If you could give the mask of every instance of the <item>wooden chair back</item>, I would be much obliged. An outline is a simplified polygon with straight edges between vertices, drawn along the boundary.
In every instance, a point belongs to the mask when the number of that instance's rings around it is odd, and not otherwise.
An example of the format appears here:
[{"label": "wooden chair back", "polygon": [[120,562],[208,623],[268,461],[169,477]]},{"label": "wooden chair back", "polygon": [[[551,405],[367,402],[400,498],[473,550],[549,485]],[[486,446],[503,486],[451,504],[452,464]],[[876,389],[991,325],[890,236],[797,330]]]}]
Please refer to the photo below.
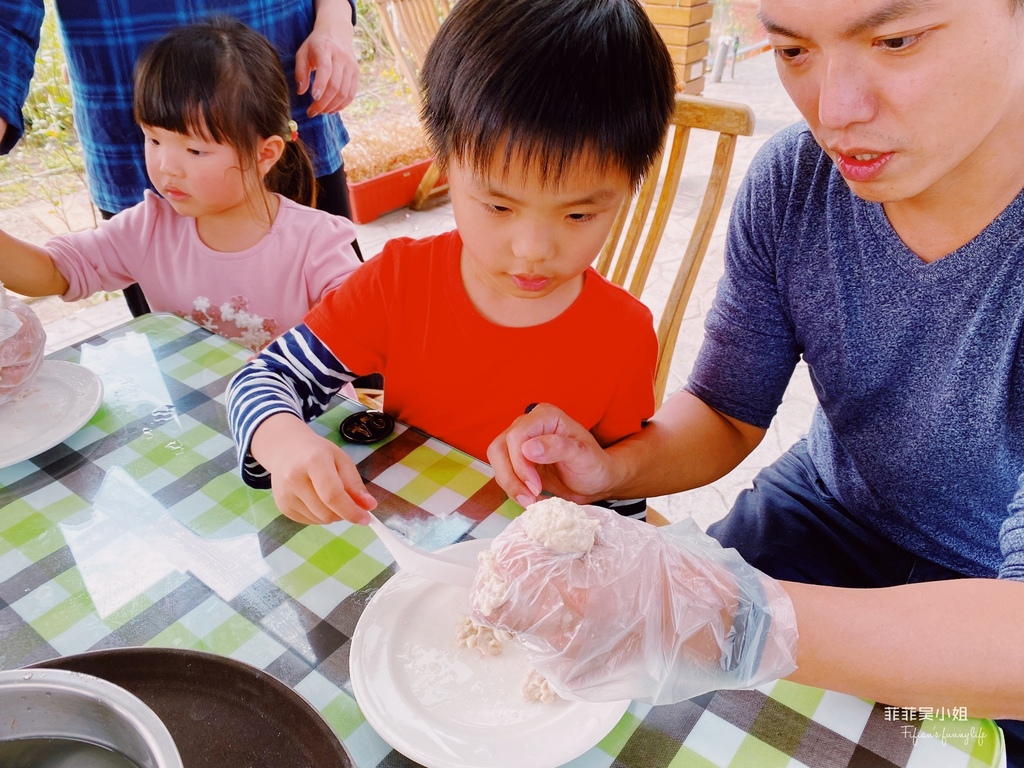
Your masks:
[{"label": "wooden chair back", "polygon": [[714,157],[706,182],[698,182],[699,209],[658,323],[659,354],[656,378],[656,405],[662,402],[681,321],[722,206],[738,136],[753,135],[754,113],[745,105],[678,93],[664,152],[635,196],[626,200],[619,212],[608,239],[595,265],[597,271],[641,300],[645,300],[645,287],[677,195],[693,130],[718,134]]},{"label": "wooden chair back", "polygon": [[[396,65],[412,94],[417,110],[421,108],[419,73],[430,45],[451,8],[450,0],[373,0],[378,10],[382,30],[396,58]],[[436,164],[431,164],[418,187],[411,207],[415,210],[420,209],[430,196],[447,191],[447,184],[442,181]]]},{"label": "wooden chair back", "polygon": [[448,0],[374,0],[379,13],[381,28],[396,58],[396,64],[419,107],[420,102],[419,81],[419,72],[424,62],[427,51],[438,31],[441,23],[451,10]]}]

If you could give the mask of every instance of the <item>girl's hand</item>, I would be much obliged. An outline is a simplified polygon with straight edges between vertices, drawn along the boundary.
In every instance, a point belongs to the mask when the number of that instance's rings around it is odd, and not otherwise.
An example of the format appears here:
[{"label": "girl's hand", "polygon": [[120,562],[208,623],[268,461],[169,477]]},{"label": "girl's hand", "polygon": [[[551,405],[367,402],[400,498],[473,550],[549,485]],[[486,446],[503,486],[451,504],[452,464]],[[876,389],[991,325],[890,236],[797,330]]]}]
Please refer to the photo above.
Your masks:
[{"label": "girl's hand", "polygon": [[274,499],[282,514],[297,522],[307,524],[324,524],[344,520],[364,525],[370,520],[366,512],[376,507],[376,501],[367,491],[352,460],[335,444],[317,435],[293,414],[279,413],[268,418],[257,428],[252,438],[251,449],[253,456],[270,472]]}]

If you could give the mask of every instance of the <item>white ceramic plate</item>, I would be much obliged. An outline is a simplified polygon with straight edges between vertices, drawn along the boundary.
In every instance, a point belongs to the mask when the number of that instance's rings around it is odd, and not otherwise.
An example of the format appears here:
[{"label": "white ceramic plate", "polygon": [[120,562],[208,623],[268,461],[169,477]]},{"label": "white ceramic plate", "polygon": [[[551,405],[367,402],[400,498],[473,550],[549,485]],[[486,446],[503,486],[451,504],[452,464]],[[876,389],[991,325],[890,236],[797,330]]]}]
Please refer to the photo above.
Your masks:
[{"label": "white ceramic plate", "polygon": [[100,379],[89,369],[70,362],[45,360],[28,388],[16,400],[0,405],[0,464],[1,468],[29,459],[57,445],[76,432],[92,418],[102,402],[103,388]]},{"label": "white ceramic plate", "polygon": [[[630,702],[588,703],[559,700],[550,704],[524,701],[520,689],[530,669],[518,648],[509,642],[498,656],[483,656],[475,650],[455,647],[455,628],[458,617],[469,613],[468,590],[399,572],[373,596],[360,618],[353,634],[350,661],[351,679],[358,704],[372,727],[396,750],[429,768],[555,768],[582,754],[602,739],[620,720]],[[465,542],[455,547],[487,548],[489,540]]]}]

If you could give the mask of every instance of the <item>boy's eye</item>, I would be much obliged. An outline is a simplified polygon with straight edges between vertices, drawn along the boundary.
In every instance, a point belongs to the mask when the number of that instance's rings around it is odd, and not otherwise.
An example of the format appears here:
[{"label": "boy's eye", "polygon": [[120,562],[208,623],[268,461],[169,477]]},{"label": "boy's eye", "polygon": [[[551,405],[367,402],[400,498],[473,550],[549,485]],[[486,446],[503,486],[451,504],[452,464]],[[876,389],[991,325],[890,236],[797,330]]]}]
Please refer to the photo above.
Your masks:
[{"label": "boy's eye", "polygon": [[201,150],[192,148],[188,148],[187,151],[190,154],[194,156],[200,156],[204,154],[205,153]]},{"label": "boy's eye", "polygon": [[589,221],[590,219],[594,218],[595,214],[591,213],[573,213],[568,215],[568,216],[572,221],[579,222]]},{"label": "boy's eye", "polygon": [[485,204],[485,207],[494,213],[505,213],[511,210],[507,207],[498,205],[489,204]]},{"label": "boy's eye", "polygon": [[146,142],[153,146],[159,146],[159,141],[156,139],[152,137],[146,137]]}]

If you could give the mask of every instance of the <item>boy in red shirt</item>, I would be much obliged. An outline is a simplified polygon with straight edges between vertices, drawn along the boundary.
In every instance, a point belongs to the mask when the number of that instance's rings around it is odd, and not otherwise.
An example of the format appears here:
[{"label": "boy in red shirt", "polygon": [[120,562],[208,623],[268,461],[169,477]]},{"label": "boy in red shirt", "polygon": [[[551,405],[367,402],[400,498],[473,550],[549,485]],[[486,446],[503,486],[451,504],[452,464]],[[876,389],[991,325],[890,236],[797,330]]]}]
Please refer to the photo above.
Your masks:
[{"label": "boy in red shirt", "polygon": [[[304,424],[324,411],[333,395],[353,377],[379,371],[385,379],[385,410],[394,417],[483,460],[488,444],[533,402],[555,403],[584,424],[604,446],[636,432],[654,410],[653,383],[658,349],[651,314],[644,305],[591,269],[623,201],[648,173],[663,144],[674,101],[674,72],[668,51],[638,1],[631,0],[460,0],[435,37],[421,74],[424,95],[423,120],[437,161],[447,174],[457,230],[425,240],[396,239],[237,375],[229,390],[229,417],[240,451],[243,478],[253,487],[272,487],[280,511],[298,522],[364,521],[375,504],[348,455]],[[460,388],[457,403],[449,388],[454,380]]]}]

